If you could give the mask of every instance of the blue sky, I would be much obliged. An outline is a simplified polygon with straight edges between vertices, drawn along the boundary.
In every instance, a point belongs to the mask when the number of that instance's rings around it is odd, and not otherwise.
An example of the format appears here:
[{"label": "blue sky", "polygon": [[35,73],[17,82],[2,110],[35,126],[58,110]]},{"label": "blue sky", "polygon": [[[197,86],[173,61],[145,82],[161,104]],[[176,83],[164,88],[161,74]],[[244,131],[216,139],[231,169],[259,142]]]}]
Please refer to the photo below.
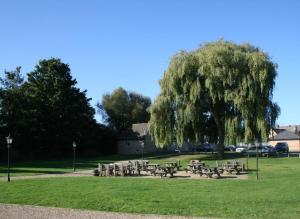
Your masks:
[{"label": "blue sky", "polygon": [[190,50],[198,47],[201,43],[218,40],[222,38],[240,43],[247,42],[259,47],[270,54],[274,62],[278,64],[278,75],[273,99],[281,106],[281,115],[278,120],[278,124],[300,124],[300,103],[299,99],[300,71],[300,1],[285,0],[269,1],[223,0],[216,1],[142,0],[131,1],[65,0],[18,0],[1,0],[0,5],[0,76],[3,76],[4,69],[11,70],[18,66],[22,66],[23,75],[31,71],[40,59],[58,57],[70,65],[73,76],[77,79],[79,88],[88,90],[88,96],[92,98],[93,106],[99,101],[104,93],[109,92],[120,86],[132,91],[141,93],[154,99],[159,92],[158,82],[167,67],[171,57],[180,50]]}]

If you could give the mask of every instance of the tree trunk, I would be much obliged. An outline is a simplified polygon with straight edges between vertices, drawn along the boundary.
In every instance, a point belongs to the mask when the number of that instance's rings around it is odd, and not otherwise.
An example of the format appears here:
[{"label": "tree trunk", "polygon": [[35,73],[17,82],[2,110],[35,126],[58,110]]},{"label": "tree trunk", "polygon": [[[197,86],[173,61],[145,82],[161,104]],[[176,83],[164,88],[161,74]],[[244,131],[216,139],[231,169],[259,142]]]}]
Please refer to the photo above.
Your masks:
[{"label": "tree trunk", "polygon": [[224,111],[225,111],[224,107],[224,103],[220,103],[216,105],[212,108],[212,110],[213,116],[217,127],[218,137],[218,139],[216,151],[219,158],[222,158],[224,154],[224,149],[225,131],[225,124]]},{"label": "tree trunk", "polygon": [[225,139],[224,130],[224,126],[222,127],[221,125],[217,125],[218,131],[218,137],[217,152],[219,158],[222,158],[224,154],[224,137]]}]

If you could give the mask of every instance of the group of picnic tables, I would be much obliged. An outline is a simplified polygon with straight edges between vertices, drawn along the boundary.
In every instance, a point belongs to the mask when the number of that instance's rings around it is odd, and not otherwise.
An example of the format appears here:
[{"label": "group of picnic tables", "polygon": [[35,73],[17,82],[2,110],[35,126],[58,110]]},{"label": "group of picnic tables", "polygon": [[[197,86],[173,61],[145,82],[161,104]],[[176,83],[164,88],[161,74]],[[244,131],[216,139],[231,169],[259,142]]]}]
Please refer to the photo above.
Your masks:
[{"label": "group of picnic tables", "polygon": [[191,160],[186,169],[184,171],[189,172],[194,174],[198,174],[202,177],[203,176],[205,176],[209,178],[220,178],[222,174],[228,174],[232,175],[233,174],[238,175],[244,172],[245,172],[245,164],[240,160],[235,160],[227,161],[220,165],[218,164],[215,166],[210,166],[205,164],[205,163],[198,160]]},{"label": "group of picnic tables", "polygon": [[[103,164],[99,163],[98,168],[95,175],[100,176],[134,176],[149,175],[164,177],[168,176],[173,177],[179,170],[181,166],[179,161],[166,162],[163,164],[159,164],[151,163],[147,160],[130,160],[126,161],[121,161],[113,163],[107,164]],[[203,162],[199,160],[191,160],[185,169],[184,169],[186,173],[197,174],[210,178],[220,178],[222,174],[234,174],[238,175],[245,171],[245,166],[242,161],[238,160],[227,161],[220,165],[212,166],[207,165]]]},{"label": "group of picnic tables", "polygon": [[174,177],[172,176],[179,170],[180,166],[180,162],[167,162],[163,165],[159,164],[150,164],[148,160],[131,160],[127,161],[124,161],[107,164],[103,164],[99,163],[98,165],[97,174],[95,175],[104,176],[140,176],[142,172],[148,174],[156,176],[158,175],[162,177],[165,176],[170,175],[170,177]]}]

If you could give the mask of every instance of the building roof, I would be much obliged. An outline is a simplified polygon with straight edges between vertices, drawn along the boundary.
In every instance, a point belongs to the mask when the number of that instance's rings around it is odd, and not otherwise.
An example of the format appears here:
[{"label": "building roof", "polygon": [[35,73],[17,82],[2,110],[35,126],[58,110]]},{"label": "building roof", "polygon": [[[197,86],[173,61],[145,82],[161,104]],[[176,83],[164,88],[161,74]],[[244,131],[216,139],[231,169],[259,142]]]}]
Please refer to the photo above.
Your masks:
[{"label": "building roof", "polygon": [[133,124],[132,126],[132,130],[135,132],[139,133],[140,136],[146,135],[149,129],[148,127],[148,123],[139,123],[137,124]]},{"label": "building roof", "polygon": [[139,140],[143,139],[148,132],[149,131],[148,124],[149,123],[139,123],[137,124],[133,124],[131,128],[121,133],[121,135],[117,138],[120,140]]},{"label": "building roof", "polygon": [[300,131],[300,125],[289,125],[287,126],[280,126],[277,128],[282,129],[292,132],[296,133],[294,132]]},{"label": "building roof", "polygon": [[289,131],[285,131],[287,130],[283,131],[277,134],[277,135],[270,139],[271,140],[300,140],[300,136],[297,135]]}]

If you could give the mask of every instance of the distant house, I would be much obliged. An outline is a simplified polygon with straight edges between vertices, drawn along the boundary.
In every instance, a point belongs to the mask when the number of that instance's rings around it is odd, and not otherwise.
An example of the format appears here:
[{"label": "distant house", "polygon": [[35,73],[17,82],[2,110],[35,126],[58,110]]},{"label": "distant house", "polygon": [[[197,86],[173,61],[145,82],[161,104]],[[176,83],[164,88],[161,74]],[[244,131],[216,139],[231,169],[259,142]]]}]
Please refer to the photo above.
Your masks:
[{"label": "distant house", "polygon": [[281,126],[283,127],[279,127],[273,130],[272,135],[274,136],[269,136],[269,145],[270,143],[273,147],[274,146],[279,142],[287,142],[289,147],[289,151],[292,152],[300,152],[300,141],[299,130],[298,126]]}]

